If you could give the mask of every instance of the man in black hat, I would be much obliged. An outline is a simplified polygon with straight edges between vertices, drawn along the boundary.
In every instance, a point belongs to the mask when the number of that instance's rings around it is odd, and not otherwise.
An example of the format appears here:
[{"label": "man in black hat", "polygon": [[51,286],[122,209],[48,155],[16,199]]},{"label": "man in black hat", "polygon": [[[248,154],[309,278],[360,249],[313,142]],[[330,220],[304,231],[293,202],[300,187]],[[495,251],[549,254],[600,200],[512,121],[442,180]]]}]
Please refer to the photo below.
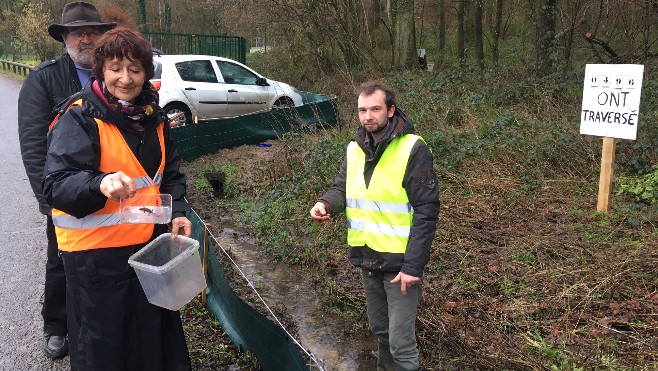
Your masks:
[{"label": "man in black hat", "polygon": [[38,201],[40,212],[47,216],[46,236],[48,241],[46,270],[42,314],[44,321],[44,353],[51,358],[62,358],[68,354],[67,324],[66,317],[66,282],[62,261],[58,254],[57,242],[51,214],[51,209],[42,193],[42,177],[47,149],[46,140],[49,125],[56,115],[56,108],[66,102],[70,96],[83,88],[91,77],[94,42],[99,35],[116,26],[116,23],[103,23],[99,13],[94,5],[83,2],[74,2],[64,5],[61,24],[51,24],[47,29],[51,37],[65,44],[67,52],[56,59],[43,62],[32,70],[24,82],[18,97],[18,124],[20,145],[24,166],[34,193]]}]

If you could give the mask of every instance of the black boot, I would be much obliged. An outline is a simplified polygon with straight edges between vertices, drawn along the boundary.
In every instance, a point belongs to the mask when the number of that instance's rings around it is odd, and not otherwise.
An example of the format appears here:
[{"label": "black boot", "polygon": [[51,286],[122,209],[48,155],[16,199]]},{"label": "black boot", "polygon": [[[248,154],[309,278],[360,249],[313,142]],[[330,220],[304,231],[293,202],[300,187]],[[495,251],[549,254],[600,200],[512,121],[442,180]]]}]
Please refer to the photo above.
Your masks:
[{"label": "black boot", "polygon": [[44,341],[43,346],[44,352],[46,356],[52,359],[59,359],[64,357],[67,355],[69,350],[68,345],[68,340],[66,335],[63,336],[57,335],[44,334]]},{"label": "black boot", "polygon": [[396,371],[396,365],[394,360],[391,354],[389,345],[380,341],[378,344],[378,352],[377,367],[377,371]]}]

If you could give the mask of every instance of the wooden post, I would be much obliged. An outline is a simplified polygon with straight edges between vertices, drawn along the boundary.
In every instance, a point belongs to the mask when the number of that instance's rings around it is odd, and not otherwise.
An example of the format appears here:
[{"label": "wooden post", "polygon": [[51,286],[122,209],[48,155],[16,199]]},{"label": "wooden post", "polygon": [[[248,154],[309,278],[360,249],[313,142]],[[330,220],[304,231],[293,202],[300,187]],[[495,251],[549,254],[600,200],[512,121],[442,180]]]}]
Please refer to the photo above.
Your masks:
[{"label": "wooden post", "polygon": [[[206,224],[206,228],[204,230],[203,249],[204,247],[203,262],[202,261],[204,277],[207,282],[208,272],[208,264],[209,242],[209,232],[210,224]],[[206,290],[204,289],[201,294],[202,303],[205,307],[206,301]]]},{"label": "wooden post", "polygon": [[608,137],[604,137],[603,141],[601,165],[597,210],[603,212],[608,212],[610,209],[610,205],[614,172],[615,152],[616,142],[615,138]]}]

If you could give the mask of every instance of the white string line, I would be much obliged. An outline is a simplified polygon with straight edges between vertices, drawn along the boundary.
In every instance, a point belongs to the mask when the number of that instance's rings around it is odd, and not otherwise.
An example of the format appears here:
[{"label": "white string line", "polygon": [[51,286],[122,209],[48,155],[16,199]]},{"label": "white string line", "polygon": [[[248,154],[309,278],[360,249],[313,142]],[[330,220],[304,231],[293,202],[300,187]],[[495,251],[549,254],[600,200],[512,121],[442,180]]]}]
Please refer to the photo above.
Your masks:
[{"label": "white string line", "polygon": [[219,242],[210,229],[208,229],[205,223],[194,209],[191,210],[194,212],[203,225],[205,231],[206,229],[213,240],[235,267],[243,278],[247,281],[248,286],[252,289],[262,303],[277,323],[294,342],[312,361],[316,363],[319,368],[319,370],[324,371],[322,360],[318,360],[312,352],[307,351],[305,347],[289,332],[270,308],[263,298],[249,279],[241,269]]}]

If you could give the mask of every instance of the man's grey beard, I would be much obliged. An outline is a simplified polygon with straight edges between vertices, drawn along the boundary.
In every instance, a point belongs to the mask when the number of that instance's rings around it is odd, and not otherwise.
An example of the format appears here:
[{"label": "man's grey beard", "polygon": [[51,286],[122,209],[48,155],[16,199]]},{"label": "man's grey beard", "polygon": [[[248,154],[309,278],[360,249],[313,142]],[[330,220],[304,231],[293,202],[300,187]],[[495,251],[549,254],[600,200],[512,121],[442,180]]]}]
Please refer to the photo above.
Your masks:
[{"label": "man's grey beard", "polygon": [[93,46],[90,48],[83,48],[81,51],[77,48],[66,45],[66,50],[73,60],[75,64],[81,67],[86,68],[92,68],[93,58],[93,52],[92,54]]}]

